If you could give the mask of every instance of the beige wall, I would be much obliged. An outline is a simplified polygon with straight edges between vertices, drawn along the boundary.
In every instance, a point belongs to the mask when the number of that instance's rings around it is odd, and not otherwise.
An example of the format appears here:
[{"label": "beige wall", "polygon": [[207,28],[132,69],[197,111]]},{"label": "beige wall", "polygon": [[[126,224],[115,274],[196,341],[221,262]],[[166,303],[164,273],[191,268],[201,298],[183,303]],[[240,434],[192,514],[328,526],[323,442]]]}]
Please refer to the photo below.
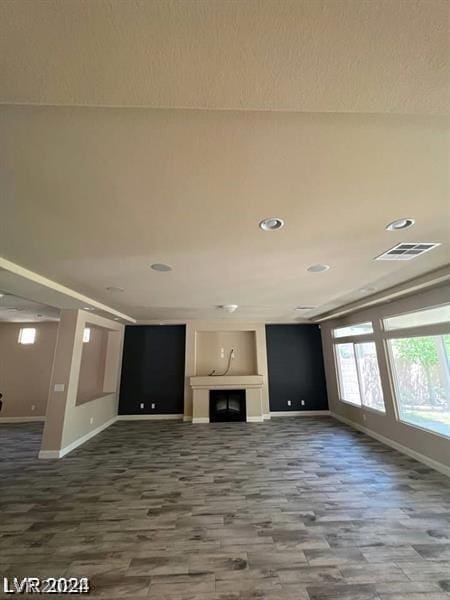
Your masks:
[{"label": "beige wall", "polygon": [[[218,333],[222,334],[213,342],[213,346],[220,353],[220,342],[226,338],[227,342],[239,343],[241,354],[241,368],[249,368],[252,361],[250,357],[250,339],[254,335],[255,345],[255,357],[254,374],[259,374],[263,376],[262,401],[264,414],[270,415],[268,388],[268,379],[265,323],[259,323],[232,321],[211,321],[194,320],[186,322],[186,348],[184,417],[187,421],[192,418],[192,390],[189,383],[189,378],[198,374],[197,369],[206,369],[206,364],[202,356],[198,361],[197,351],[198,347],[197,343],[198,333],[202,336],[205,332]],[[208,339],[207,347],[211,347],[209,339],[215,340],[214,337]],[[227,359],[221,359],[219,367],[224,363]],[[199,345],[203,350],[203,341]],[[236,373],[232,369],[231,374]]]},{"label": "beige wall", "polygon": [[85,324],[90,330],[90,337],[89,342],[83,343],[77,395],[77,405],[90,401],[103,394],[104,390],[105,367],[108,338],[108,330],[95,326],[90,323]]},{"label": "beige wall", "polygon": [[[423,455],[450,468],[450,440],[442,436],[408,425],[397,420],[395,411],[393,391],[390,377],[387,350],[381,332],[380,320],[387,316],[420,309],[450,301],[450,285],[446,285],[413,295],[403,299],[383,304],[348,315],[344,318],[325,322],[321,324],[325,367],[330,409],[335,414],[407,448],[412,451]],[[373,320],[374,328],[374,334],[386,409],[386,414],[381,414],[369,409],[357,407],[339,400],[338,385],[335,367],[331,331],[334,327]]]},{"label": "beige wall", "polygon": [[[3,395],[3,408],[0,414],[0,418],[31,417],[45,417],[50,380],[57,335],[58,323],[53,322],[45,323],[0,323],[0,391]],[[30,345],[23,345],[18,343],[19,330],[23,327],[35,327],[37,331],[35,344]]]},{"label": "beige wall", "polygon": [[[62,310],[50,388],[47,415],[40,456],[52,458],[52,452],[60,452],[88,437],[114,420],[117,414],[118,394],[124,326],[116,322],[84,311],[72,310]],[[103,395],[82,404],[76,404],[83,347],[83,331],[87,324],[108,329],[108,337],[104,373],[104,384]],[[55,386],[64,386],[63,390],[59,390]]]},{"label": "beige wall", "polygon": [[232,375],[252,375],[257,374],[256,349],[256,336],[255,331],[197,331],[196,336],[196,375],[208,375],[213,369],[218,373],[222,373],[226,370],[231,350],[234,349],[234,358],[232,359],[229,374]]}]

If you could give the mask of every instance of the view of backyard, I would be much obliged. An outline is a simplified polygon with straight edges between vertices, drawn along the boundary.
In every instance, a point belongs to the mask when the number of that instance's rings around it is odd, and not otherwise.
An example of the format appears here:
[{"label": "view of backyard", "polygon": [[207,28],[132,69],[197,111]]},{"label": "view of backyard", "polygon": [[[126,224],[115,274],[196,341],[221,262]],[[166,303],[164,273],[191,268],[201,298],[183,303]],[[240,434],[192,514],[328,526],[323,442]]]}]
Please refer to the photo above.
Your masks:
[{"label": "view of backyard", "polygon": [[450,335],[439,336],[430,336],[403,338],[390,340],[390,346],[393,363],[397,402],[400,419],[404,421],[436,432],[450,437]]}]

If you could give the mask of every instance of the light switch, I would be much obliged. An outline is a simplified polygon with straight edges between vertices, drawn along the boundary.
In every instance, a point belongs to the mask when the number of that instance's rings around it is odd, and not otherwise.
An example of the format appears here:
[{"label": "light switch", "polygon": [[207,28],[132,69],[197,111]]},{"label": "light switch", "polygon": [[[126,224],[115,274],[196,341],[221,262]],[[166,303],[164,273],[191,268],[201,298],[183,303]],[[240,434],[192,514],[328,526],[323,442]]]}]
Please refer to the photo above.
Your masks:
[{"label": "light switch", "polygon": [[54,391],[57,392],[63,392],[65,389],[65,384],[55,384],[54,387]]}]

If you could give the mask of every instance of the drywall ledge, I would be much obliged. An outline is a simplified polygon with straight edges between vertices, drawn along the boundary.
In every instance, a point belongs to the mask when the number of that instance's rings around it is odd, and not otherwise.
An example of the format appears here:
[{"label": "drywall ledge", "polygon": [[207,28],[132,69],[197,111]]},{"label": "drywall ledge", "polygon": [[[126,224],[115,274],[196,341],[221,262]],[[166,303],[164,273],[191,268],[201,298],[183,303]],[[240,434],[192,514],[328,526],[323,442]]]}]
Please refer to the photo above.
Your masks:
[{"label": "drywall ledge", "polygon": [[114,417],[108,421],[97,428],[91,431],[86,434],[60,450],[41,450],[38,455],[39,459],[58,459],[63,457],[78,447],[83,444],[114,423],[117,419],[117,417]]},{"label": "drywall ledge", "polygon": [[116,420],[127,421],[154,420],[158,421],[163,420],[172,420],[183,421],[183,414],[177,414],[168,413],[164,414],[141,414],[119,415]]},{"label": "drywall ledge", "polygon": [[39,422],[45,422],[46,418],[45,416],[38,416],[34,417],[0,417],[0,424],[5,423],[5,424],[10,423],[10,424],[15,423]]},{"label": "drywall ledge", "polygon": [[398,443],[356,423],[331,411],[330,412],[330,416],[367,435],[388,446],[418,461],[447,476],[450,477],[450,468],[443,464]]},{"label": "drywall ledge", "polygon": [[305,411],[273,411],[270,413],[271,417],[311,417],[315,416],[317,417],[326,416],[330,416],[331,414],[329,410],[323,410],[311,411],[307,410]]}]

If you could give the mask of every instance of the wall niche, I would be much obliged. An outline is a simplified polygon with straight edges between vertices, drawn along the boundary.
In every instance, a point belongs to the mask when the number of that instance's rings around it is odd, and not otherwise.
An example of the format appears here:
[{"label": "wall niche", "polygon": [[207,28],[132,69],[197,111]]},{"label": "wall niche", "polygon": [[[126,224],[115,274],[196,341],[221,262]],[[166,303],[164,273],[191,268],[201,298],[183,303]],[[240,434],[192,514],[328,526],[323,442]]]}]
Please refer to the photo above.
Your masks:
[{"label": "wall niche", "polygon": [[231,350],[234,350],[234,359],[231,360],[229,375],[258,375],[257,368],[256,343],[256,336],[255,331],[196,331],[196,376],[203,376],[208,375],[214,370],[219,375],[226,371]]}]

